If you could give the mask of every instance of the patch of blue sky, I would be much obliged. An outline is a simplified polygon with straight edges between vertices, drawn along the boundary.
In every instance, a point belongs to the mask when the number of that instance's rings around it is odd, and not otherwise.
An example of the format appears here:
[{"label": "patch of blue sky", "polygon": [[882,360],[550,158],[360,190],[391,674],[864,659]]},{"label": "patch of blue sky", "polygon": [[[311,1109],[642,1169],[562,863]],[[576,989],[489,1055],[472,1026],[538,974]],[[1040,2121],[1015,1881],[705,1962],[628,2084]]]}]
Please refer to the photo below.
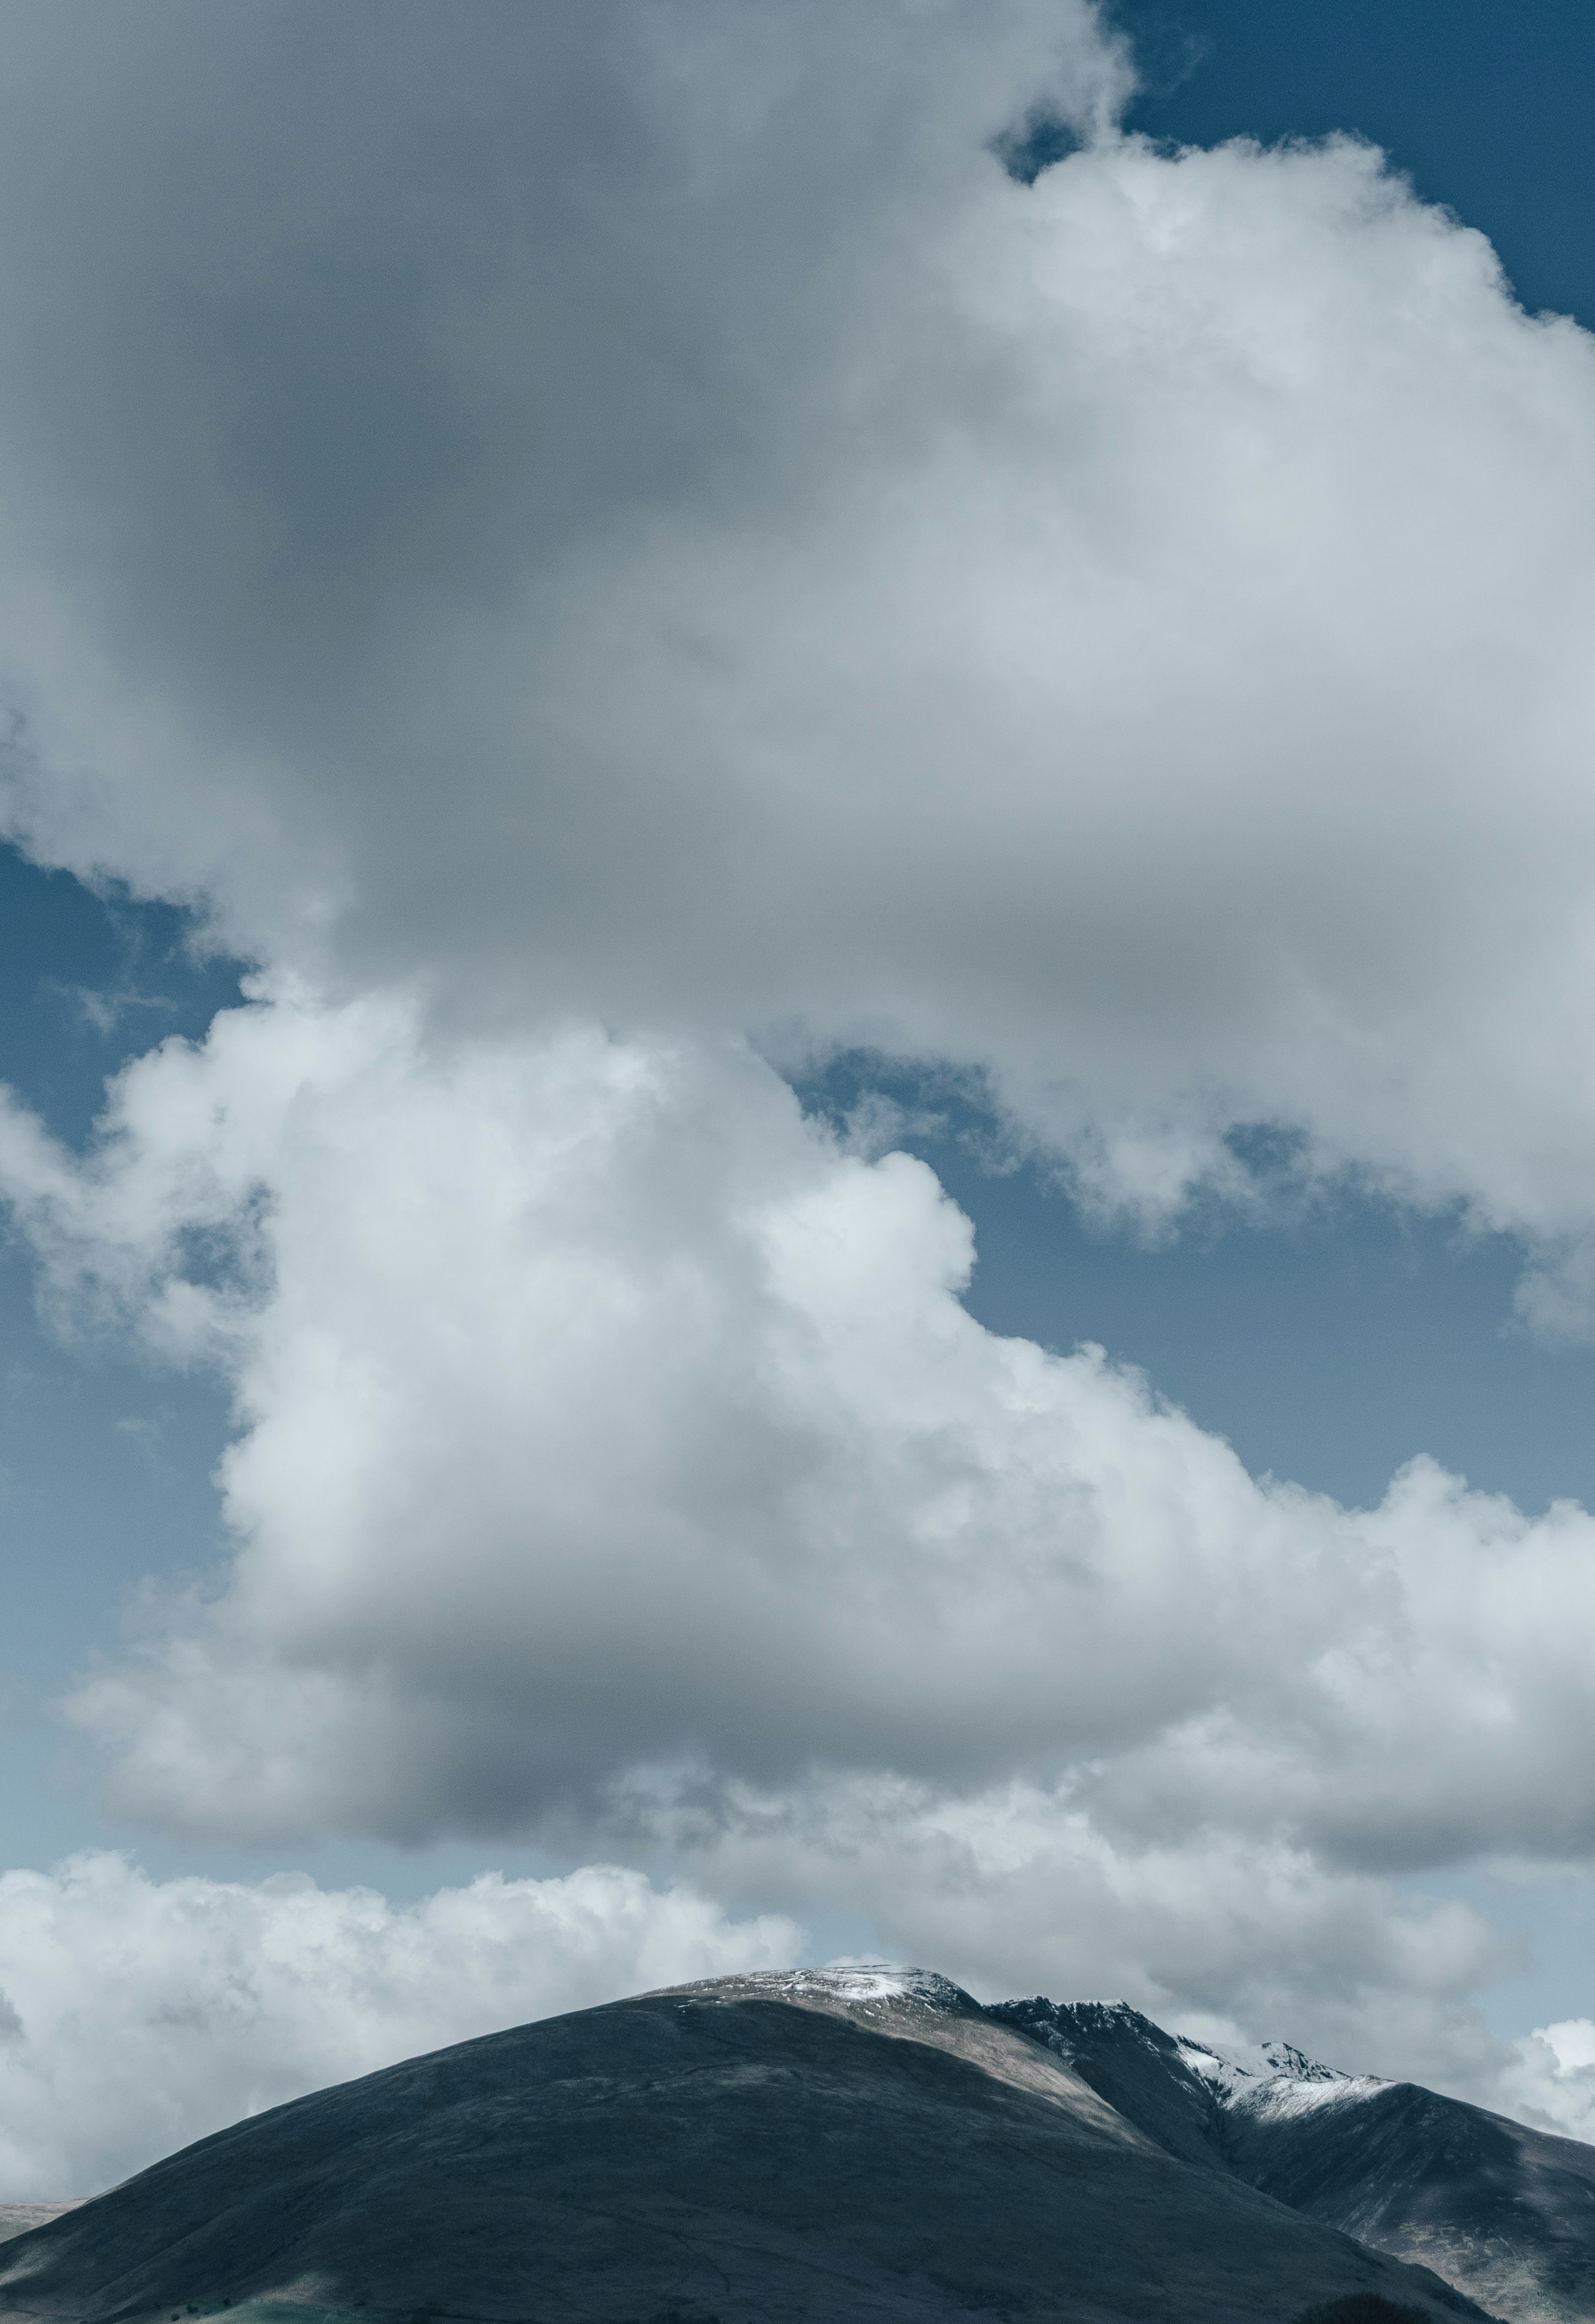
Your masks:
[{"label": "patch of blue sky", "polygon": [[1133,40],[1144,86],[1128,125],[1157,138],[1201,145],[1243,134],[1268,143],[1350,131],[1383,146],[1424,198],[1443,204],[1490,237],[1522,303],[1595,320],[1595,142],[1590,135],[1590,91],[1595,84],[1595,12],[1579,0],[1339,0],[1334,8],[1279,5],[1279,0],[1111,0],[1109,15]]},{"label": "patch of blue sky", "polygon": [[1176,1235],[1153,1246],[1092,1224],[1059,1188],[1055,1169],[1031,1161],[992,1170],[1000,1136],[968,1094],[855,1054],[799,1088],[806,1103],[839,1122],[873,1111],[889,1142],[921,1156],[975,1223],[977,1264],[965,1304],[988,1328],[1065,1351],[1089,1341],[1145,1370],[1156,1389],[1229,1441],[1253,1474],[1273,1473],[1358,1507],[1375,1504],[1402,1463],[1424,1452],[1482,1489],[1507,1493],[1530,1512],[1567,1497],[1595,1504],[1595,1347],[1535,1342],[1515,1320],[1512,1297],[1525,1256],[1511,1238],[1468,1234],[1455,1213],[1424,1217],[1346,1185],[1306,1201],[1287,1193],[1259,1213],[1203,1208]]},{"label": "patch of blue sky", "polygon": [[[154,1367],[122,1342],[89,1340],[64,1347],[36,1316],[32,1263],[13,1240],[0,1245],[0,1539],[4,1540],[5,1619],[0,1654],[0,1718],[8,1739],[3,1860],[38,1863],[107,1836],[51,1713],[55,1696],[91,1654],[118,1646],[129,1596],[146,1574],[171,1582],[215,1566],[222,1533],[211,1474],[227,1435],[227,1394],[214,1377]],[[238,1002],[240,965],[195,951],[191,918],[171,906],[137,903],[115,887],[97,894],[65,872],[43,872],[12,849],[0,847],[0,1077],[69,1146],[83,1148],[104,1101],[106,1080],[128,1058],[170,1036],[200,1037],[218,1010]]]},{"label": "patch of blue sky", "polygon": [[1517,1868],[1468,1865],[1397,1878],[1395,1888],[1412,1898],[1437,1898],[1469,1904],[1506,1936],[1524,1941],[1519,1968],[1478,1992],[1475,2000],[1491,2034],[1510,2042],[1532,2028],[1595,2015],[1590,1968],[1595,1953],[1595,1886],[1584,1866]]},{"label": "patch of blue sky", "polygon": [[115,882],[96,892],[63,871],[43,872],[13,847],[0,844],[0,1078],[41,1117],[56,1137],[80,1149],[103,1103],[106,1080],[124,1063],[171,1036],[201,1037],[218,1010],[238,1004],[242,964],[201,950],[194,917],[171,904],[138,902]]}]

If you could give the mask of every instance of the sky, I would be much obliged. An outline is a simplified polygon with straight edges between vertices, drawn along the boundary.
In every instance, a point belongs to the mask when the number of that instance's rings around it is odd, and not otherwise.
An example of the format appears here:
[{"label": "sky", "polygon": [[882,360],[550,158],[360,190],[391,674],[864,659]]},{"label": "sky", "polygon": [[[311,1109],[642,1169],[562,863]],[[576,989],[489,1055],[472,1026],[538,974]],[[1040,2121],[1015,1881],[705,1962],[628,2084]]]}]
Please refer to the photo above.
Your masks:
[{"label": "sky", "polygon": [[864,1953],[922,1961],[982,1995],[1119,1996],[1206,2040],[1271,2038],[1595,2136],[1595,1099],[1585,1028],[1595,942],[1588,631],[1595,585],[1595,187],[1583,125],[1595,29],[1566,6],[1090,6],[1085,0],[626,0],[626,5],[157,0],[115,15],[0,3],[0,1493],[8,1617],[0,1650],[0,2200],[86,2194],[246,2111],[441,2043],[678,1978]]}]

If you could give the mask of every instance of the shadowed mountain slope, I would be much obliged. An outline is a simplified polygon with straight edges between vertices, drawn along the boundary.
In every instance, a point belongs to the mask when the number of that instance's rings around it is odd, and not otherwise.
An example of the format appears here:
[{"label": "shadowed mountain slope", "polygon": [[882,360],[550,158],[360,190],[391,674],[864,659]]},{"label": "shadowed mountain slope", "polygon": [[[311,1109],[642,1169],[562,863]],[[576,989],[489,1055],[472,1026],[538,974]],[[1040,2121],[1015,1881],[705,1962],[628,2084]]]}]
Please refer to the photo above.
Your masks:
[{"label": "shadowed mountain slope", "polygon": [[1216,2052],[1166,2033],[1124,2004],[1056,2004],[1039,1999],[999,2005],[988,2014],[1043,2043],[1121,2114],[1176,2156],[1219,2165],[1301,2211],[1392,2255],[1425,2264],[1513,2324],[1588,2324],[1595,2316],[1595,2146],[1535,2131],[1484,2109],[1408,2084],[1341,2074],[1280,2044],[1252,2053]]},{"label": "shadowed mountain slope", "polygon": [[310,2308],[324,2314],[628,2324],[659,2319],[746,2324],[1019,2317],[1083,2324],[1286,2324],[1312,2304],[1361,2292],[1385,2295],[1432,2324],[1480,2314],[1428,2272],[1403,2267],[1219,2170],[1177,2158],[1118,2113],[1061,2060],[943,1980],[911,1971],[770,1973],[677,1988],[471,2042],[285,2106],[199,2143],[0,2251],[0,2314],[83,2324]]}]

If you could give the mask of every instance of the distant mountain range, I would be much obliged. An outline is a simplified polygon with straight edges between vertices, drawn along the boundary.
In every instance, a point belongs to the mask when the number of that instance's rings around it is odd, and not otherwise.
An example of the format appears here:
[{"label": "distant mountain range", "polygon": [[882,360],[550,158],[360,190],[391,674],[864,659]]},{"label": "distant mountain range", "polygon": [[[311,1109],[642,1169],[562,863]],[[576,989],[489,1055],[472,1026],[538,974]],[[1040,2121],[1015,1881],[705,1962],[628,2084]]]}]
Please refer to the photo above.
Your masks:
[{"label": "distant mountain range", "polygon": [[1167,2034],[1123,2005],[1015,2002],[987,2008],[931,1972],[875,1969],[761,1974],[683,1987],[469,2042],[277,2108],[194,2144],[104,2195],[22,2229],[0,2251],[0,2317],[77,2324],[936,2324],[1010,2318],[1033,2324],[1588,2324],[1595,2316],[1595,2152],[1408,2086],[1342,2076],[1285,2048],[1222,2056]]},{"label": "distant mountain range", "polygon": [[1512,2324],[1590,2324],[1595,2318],[1595,2146],[1548,2135],[1412,2084],[1339,2073],[1280,2043],[1252,2053],[1220,2052],[1170,2034],[1121,2003],[1056,2004],[1041,1998],[998,2005],[987,2014],[1046,2044],[1122,2115],[1169,2153],[1199,2166],[1219,2169],[1380,2251],[1424,2264]]}]

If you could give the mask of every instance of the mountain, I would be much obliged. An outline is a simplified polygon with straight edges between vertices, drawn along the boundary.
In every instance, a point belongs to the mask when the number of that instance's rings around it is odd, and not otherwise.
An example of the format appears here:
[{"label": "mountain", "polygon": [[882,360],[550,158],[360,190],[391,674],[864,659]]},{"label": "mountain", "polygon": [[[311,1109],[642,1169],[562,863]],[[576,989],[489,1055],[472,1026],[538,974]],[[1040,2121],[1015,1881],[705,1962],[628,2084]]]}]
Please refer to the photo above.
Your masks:
[{"label": "mountain", "polygon": [[202,2141],[0,2249],[0,2317],[95,2324],[228,2317],[228,2324],[349,2324],[465,2319],[493,2324],[936,2324],[1010,2318],[1042,2324],[1286,2324],[1327,2301],[1418,2324],[1478,2324],[1483,2312],[1430,2273],[1376,2253],[1213,2163],[1176,2154],[1106,2101],[1056,2050],[928,1973],[883,1970],[762,1974],[682,1987],[469,2042],[277,2108]]},{"label": "mountain", "polygon": [[990,2015],[1042,2043],[1171,2156],[1224,2169],[1303,2213],[1405,2260],[1421,2262],[1514,2324],[1588,2324],[1595,2316],[1595,2146],[1535,2131],[1483,2109],[1406,2083],[1341,2074],[1283,2044],[1249,2053],[1215,2051],[1167,2034],[1124,2004],[1055,2004],[1042,1999],[998,2005]]}]

